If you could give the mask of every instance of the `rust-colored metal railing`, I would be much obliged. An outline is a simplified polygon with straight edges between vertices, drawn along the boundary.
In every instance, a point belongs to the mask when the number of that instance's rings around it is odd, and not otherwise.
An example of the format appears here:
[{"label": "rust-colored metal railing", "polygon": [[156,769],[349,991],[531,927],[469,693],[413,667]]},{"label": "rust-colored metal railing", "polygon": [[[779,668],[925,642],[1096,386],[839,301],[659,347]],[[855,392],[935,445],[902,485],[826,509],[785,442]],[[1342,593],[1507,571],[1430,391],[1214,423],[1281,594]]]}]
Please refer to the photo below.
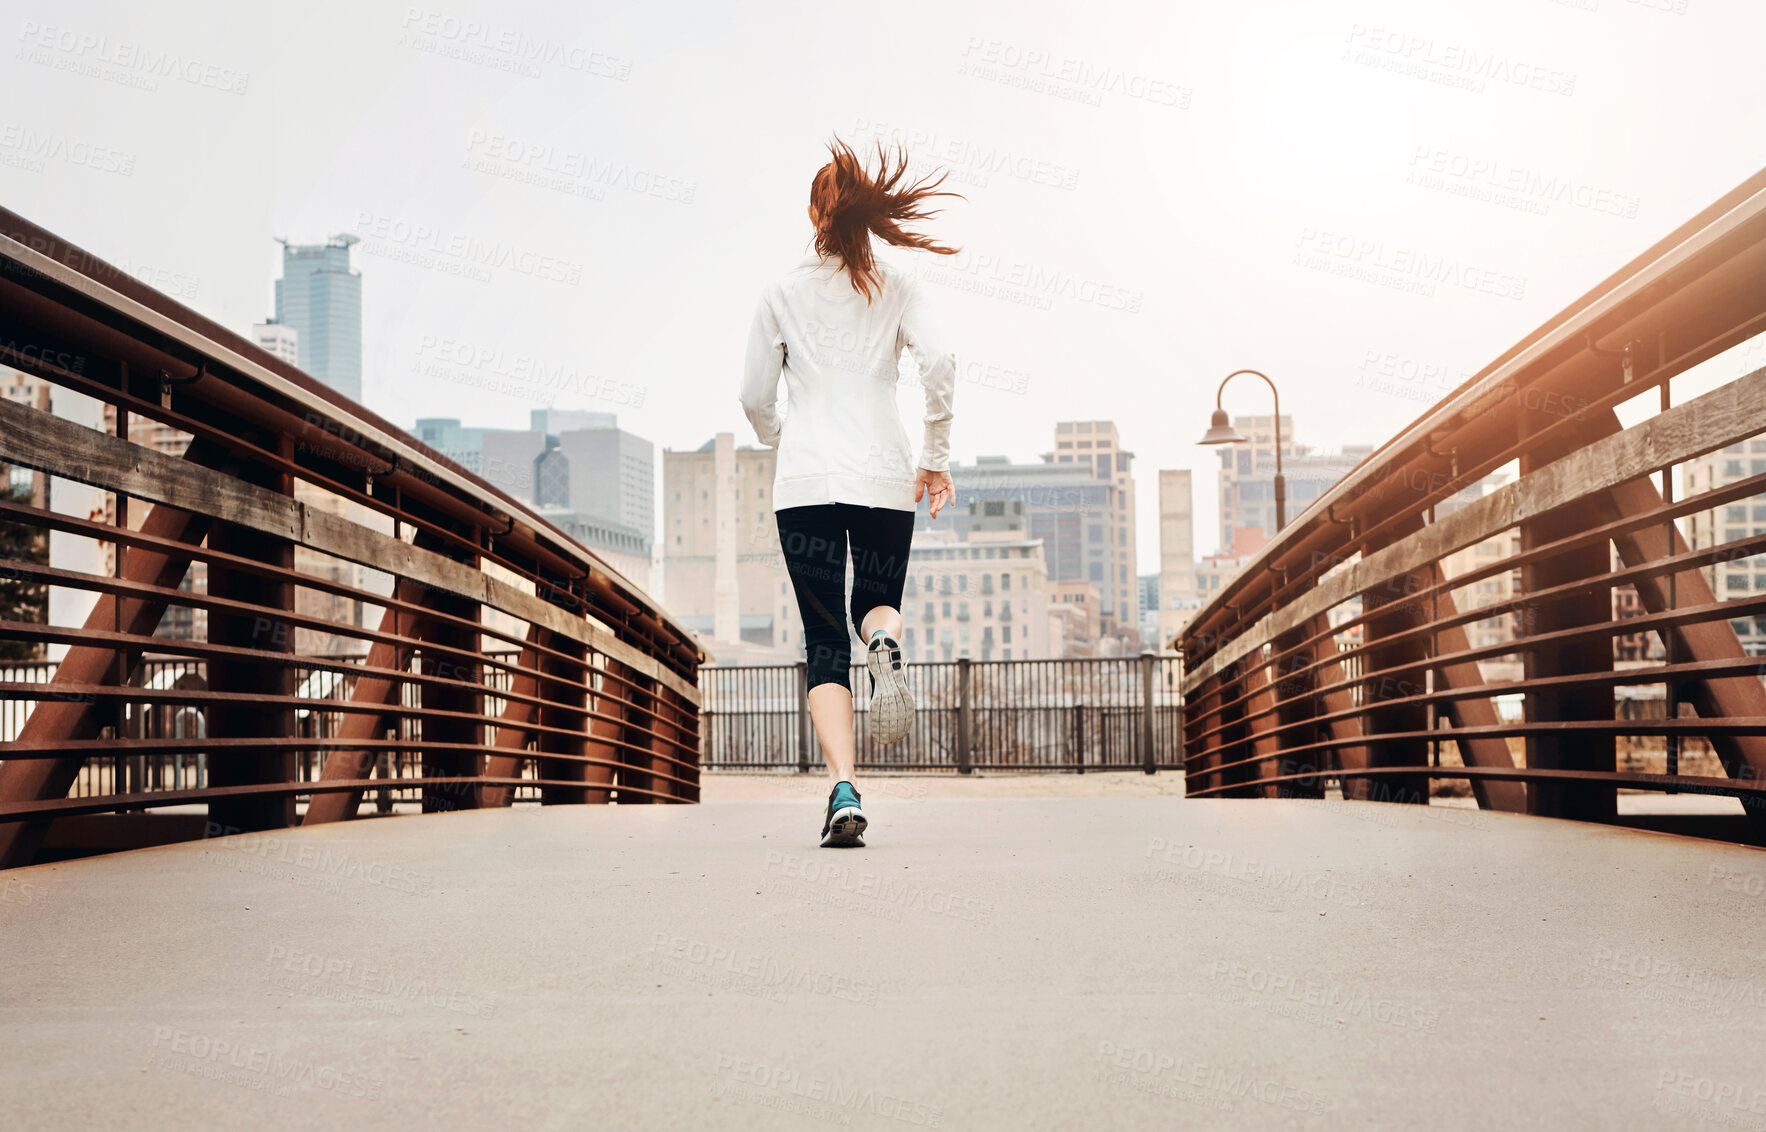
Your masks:
[{"label": "rust-colored metal railing", "polygon": [[[1693,825],[1623,815],[1616,799],[1621,789],[1734,795],[1743,805],[1697,831],[1761,841],[1766,830],[1766,656],[1766,588],[1766,425],[1766,357],[1756,351],[1766,327],[1766,170],[1694,217],[1496,360],[1357,467],[1260,552],[1183,630],[1187,792],[1192,796],[1319,796],[1338,783],[1345,797],[1426,803],[1432,791],[1467,784],[1482,808],[1692,831]],[[1672,380],[1705,362],[1739,375],[1700,395],[1674,399]],[[1484,493],[1477,486],[1499,470],[1508,481]]]},{"label": "rust-colored metal railing", "polygon": [[[48,388],[56,409],[0,399],[0,464],[36,471],[49,496],[0,495],[9,545],[38,547],[0,559],[0,576],[17,591],[52,589],[47,621],[0,611],[0,642],[29,642],[52,663],[6,669],[0,699],[17,705],[0,743],[0,868],[64,853],[352,818],[367,799],[383,811],[408,798],[427,811],[510,805],[518,796],[550,803],[697,801],[699,647],[644,592],[518,501],[286,363],[24,219],[0,209],[0,364]],[[41,553],[51,539],[70,553]]]}]

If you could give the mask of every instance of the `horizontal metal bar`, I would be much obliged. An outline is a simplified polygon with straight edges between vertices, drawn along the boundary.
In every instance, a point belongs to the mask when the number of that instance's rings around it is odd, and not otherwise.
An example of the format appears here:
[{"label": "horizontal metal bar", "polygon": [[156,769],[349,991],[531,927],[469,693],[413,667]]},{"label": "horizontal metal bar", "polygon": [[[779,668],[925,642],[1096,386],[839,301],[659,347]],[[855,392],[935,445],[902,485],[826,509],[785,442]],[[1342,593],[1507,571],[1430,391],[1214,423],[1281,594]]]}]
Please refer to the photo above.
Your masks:
[{"label": "horizontal metal bar", "polygon": [[[39,802],[0,804],[0,821],[17,821],[36,817],[102,813],[210,801],[220,798],[294,796],[383,789],[404,790],[441,787],[492,786],[530,787],[557,786],[636,795],[664,802],[687,802],[691,800],[652,789],[576,780],[532,779],[483,776],[452,777],[342,779],[293,783],[271,783],[56,799]],[[664,774],[621,763],[619,768],[696,789],[698,785]],[[283,837],[297,827],[257,831],[238,831],[242,835],[258,837]]]},{"label": "horizontal metal bar", "polygon": [[1220,796],[1229,790],[1255,786],[1356,778],[1407,777],[1589,783],[1615,786],[1622,789],[1725,795],[1740,798],[1766,798],[1766,784],[1750,786],[1728,778],[1637,773],[1582,771],[1545,768],[1468,767],[1413,765],[1308,771],[1239,782],[1188,792],[1191,797]]}]

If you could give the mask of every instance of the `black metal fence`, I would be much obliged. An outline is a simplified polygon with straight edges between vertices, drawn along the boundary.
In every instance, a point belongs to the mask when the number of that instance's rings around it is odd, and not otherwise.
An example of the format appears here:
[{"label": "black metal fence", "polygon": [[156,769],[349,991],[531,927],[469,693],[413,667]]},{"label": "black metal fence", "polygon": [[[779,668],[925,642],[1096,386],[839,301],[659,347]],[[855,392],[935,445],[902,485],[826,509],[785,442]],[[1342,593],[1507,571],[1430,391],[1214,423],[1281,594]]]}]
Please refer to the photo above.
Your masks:
[{"label": "black metal fence", "polygon": [[[909,669],[918,708],[912,732],[901,744],[881,745],[869,737],[870,674],[861,664],[852,667],[860,768],[929,771],[1002,770],[1075,771],[1181,768],[1180,663],[1176,657],[1143,656],[1089,659],[927,662]],[[69,793],[75,797],[206,788],[208,767],[200,742],[208,735],[205,707],[162,697],[166,692],[206,690],[207,662],[175,657],[149,657],[138,662],[127,683],[142,693],[108,702],[115,719],[104,733],[130,739],[192,739],[192,752],[123,753],[89,759]],[[824,762],[806,711],[804,665],[702,667],[701,766],[710,769],[820,769]],[[320,740],[336,736],[344,713],[325,704],[349,699],[360,657],[331,657],[296,672],[296,695],[314,702],[296,712],[299,735]],[[378,810],[420,800],[419,788],[396,785],[400,779],[421,777],[420,720],[405,720],[383,738],[410,741],[411,749],[381,750],[371,775],[387,784],[373,791]],[[56,664],[42,661],[0,664],[0,742],[14,737],[35,704],[29,686],[42,684],[48,694]],[[324,751],[295,750],[295,781],[318,780]],[[486,711],[500,712],[509,670],[489,666]],[[538,800],[537,787],[517,788],[517,801]],[[402,698],[414,702],[417,688],[409,687]]]},{"label": "black metal fence", "polygon": [[[1182,767],[1180,660],[1148,653],[1133,657],[1043,660],[926,662],[912,665],[909,676],[918,708],[912,731],[903,743],[885,746],[871,739],[869,727],[870,677],[865,667],[855,664],[850,672],[858,732],[858,766],[870,770],[1005,770],[1070,771],[1178,769]],[[701,667],[701,766],[707,769],[820,769],[823,759],[807,714],[805,667],[798,665]]]}]

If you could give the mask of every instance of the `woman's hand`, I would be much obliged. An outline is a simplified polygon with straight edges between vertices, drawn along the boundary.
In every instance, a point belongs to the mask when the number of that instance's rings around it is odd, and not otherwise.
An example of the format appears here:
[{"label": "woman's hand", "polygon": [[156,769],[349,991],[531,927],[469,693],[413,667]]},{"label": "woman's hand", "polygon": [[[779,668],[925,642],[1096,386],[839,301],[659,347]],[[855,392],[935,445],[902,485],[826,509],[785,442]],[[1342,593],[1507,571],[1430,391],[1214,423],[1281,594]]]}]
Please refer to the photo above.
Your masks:
[{"label": "woman's hand", "polygon": [[921,468],[916,471],[914,500],[917,504],[930,493],[929,507],[931,517],[935,519],[942,508],[954,503],[954,487],[948,471],[931,471]]}]

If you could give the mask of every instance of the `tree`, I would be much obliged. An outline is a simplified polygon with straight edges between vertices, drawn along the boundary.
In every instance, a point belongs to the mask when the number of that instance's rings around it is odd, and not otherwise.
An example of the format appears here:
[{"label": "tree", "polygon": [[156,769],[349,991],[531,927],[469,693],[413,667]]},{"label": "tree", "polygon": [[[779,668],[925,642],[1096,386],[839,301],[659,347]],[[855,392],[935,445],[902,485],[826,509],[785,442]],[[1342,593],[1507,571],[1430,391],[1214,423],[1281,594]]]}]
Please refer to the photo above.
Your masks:
[{"label": "tree", "polygon": [[[46,621],[47,605],[47,589],[43,584],[21,577],[16,566],[0,564],[0,620],[42,623]],[[47,538],[40,528],[24,523],[0,518],[0,559],[10,563],[47,564]],[[13,639],[0,639],[0,660],[30,660],[36,657],[37,647],[34,643]],[[30,502],[30,489],[12,485],[6,478],[0,478],[0,498],[8,502]],[[6,465],[0,465],[0,477],[6,477]]]}]

